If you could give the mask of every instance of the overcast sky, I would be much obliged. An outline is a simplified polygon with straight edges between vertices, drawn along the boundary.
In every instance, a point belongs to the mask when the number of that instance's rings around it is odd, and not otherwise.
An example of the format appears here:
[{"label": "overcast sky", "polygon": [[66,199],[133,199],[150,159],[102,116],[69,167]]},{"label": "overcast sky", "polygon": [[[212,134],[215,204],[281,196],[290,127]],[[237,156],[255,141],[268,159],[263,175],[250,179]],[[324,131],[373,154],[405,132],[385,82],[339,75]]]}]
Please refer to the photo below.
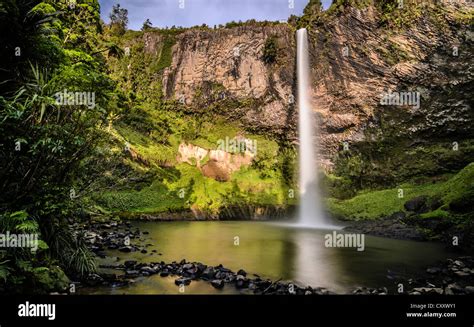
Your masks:
[{"label": "overcast sky", "polygon": [[[221,24],[232,21],[245,21],[249,19],[277,21],[275,20],[286,20],[291,14],[300,15],[309,0],[99,0],[101,7],[101,16],[104,21],[109,22],[109,14],[113,5],[117,3],[128,10],[129,24],[129,28],[136,30],[140,29],[144,21],[149,17],[154,27],[170,27],[173,25],[187,27],[198,25],[205,23],[210,26]],[[330,0],[322,0],[324,6],[327,8],[332,1]],[[290,7],[292,2],[294,3],[293,8]],[[179,7],[184,3],[184,8]]]}]

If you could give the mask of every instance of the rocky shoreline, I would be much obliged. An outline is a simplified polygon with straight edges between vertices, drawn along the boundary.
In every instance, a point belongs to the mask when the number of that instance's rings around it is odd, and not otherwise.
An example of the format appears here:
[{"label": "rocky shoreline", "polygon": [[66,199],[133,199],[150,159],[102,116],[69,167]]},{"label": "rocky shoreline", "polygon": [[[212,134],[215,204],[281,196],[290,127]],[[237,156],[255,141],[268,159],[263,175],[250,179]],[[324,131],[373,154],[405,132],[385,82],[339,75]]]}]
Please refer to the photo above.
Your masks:
[{"label": "rocky shoreline", "polygon": [[[440,200],[435,198],[430,200],[428,196],[419,196],[409,200],[404,203],[404,211],[395,212],[388,216],[370,220],[354,221],[347,222],[346,231],[390,238],[420,241],[437,241],[442,242],[448,246],[458,250],[473,250],[472,233],[468,228],[460,228],[451,220],[445,219],[435,216],[427,218],[421,215],[434,211],[439,208],[441,204]],[[453,246],[453,236],[457,237],[457,241],[455,246]]]},{"label": "rocky shoreline", "polygon": [[134,278],[141,277],[145,277],[157,274],[161,277],[167,277],[172,276],[176,277],[175,283],[178,287],[187,286],[193,281],[203,280],[210,283],[214,288],[219,289],[231,286],[243,291],[247,290],[257,294],[318,294],[322,295],[327,294],[332,294],[327,289],[323,288],[302,287],[290,282],[280,281],[274,281],[267,279],[263,279],[259,276],[255,274],[251,277],[241,268],[237,273],[221,265],[215,266],[209,266],[199,262],[188,262],[184,259],[179,262],[174,261],[170,263],[162,262],[140,263],[135,260],[129,260],[117,265],[104,265],[100,268],[117,269],[123,271],[124,275],[112,277],[110,275],[103,279],[104,285],[111,284],[116,285],[119,283],[134,282]]},{"label": "rocky shoreline", "polygon": [[389,216],[375,220],[367,220],[351,222],[344,228],[344,231],[366,234],[375,236],[406,240],[425,241],[427,240],[426,236],[421,232],[417,226],[406,222],[407,217],[404,212],[398,212]]},{"label": "rocky shoreline", "polygon": [[[232,287],[243,292],[247,291],[257,295],[325,295],[338,294],[322,287],[301,286],[289,281],[273,281],[269,279],[264,279],[255,274],[251,276],[242,269],[236,272],[222,266],[208,266],[199,262],[188,262],[184,259],[179,262],[174,261],[170,263],[161,262],[141,263],[134,260],[127,260],[122,264],[101,266],[101,268],[116,269],[122,271],[123,275],[108,274],[96,275],[86,283],[90,286],[102,286],[111,287],[124,286],[134,282],[136,277],[146,277],[157,274],[161,277],[176,277],[175,283],[178,287],[187,286],[194,281],[202,280],[210,283],[214,288],[219,289],[226,287]],[[466,256],[448,260],[436,266],[428,267],[423,277],[412,278],[398,281],[393,285],[402,285],[403,289],[391,292],[385,287],[378,288],[358,287],[345,294],[364,295],[386,295],[391,294],[418,295],[422,294],[435,295],[456,295],[469,294],[474,295],[474,258]]]},{"label": "rocky shoreline", "polygon": [[[183,259],[179,262],[174,261],[169,263],[161,261],[145,263],[134,260],[127,260],[122,263],[104,265],[100,265],[99,269],[114,269],[121,273],[99,273],[90,275],[87,279],[80,282],[81,286],[92,287],[122,287],[135,282],[135,278],[156,275],[163,277],[175,277],[175,283],[178,287],[187,286],[194,281],[204,281],[210,283],[215,289],[222,289],[226,287],[232,287],[243,293],[267,295],[322,295],[337,294],[323,287],[300,286],[290,281],[286,281],[265,279],[256,274],[249,275],[243,268],[235,272],[221,265],[212,266],[199,262],[189,262]],[[399,294],[409,294],[413,295],[424,294],[444,295],[463,294],[474,294],[474,259],[468,255],[454,259],[450,259],[428,268],[418,276],[407,278],[393,278],[387,281],[388,287],[375,288],[357,287],[345,294],[376,295]],[[139,251],[144,254],[155,255],[162,255],[154,250],[148,254],[147,246],[152,245],[140,239],[142,235],[146,235],[147,231],[140,231],[128,222],[110,222],[108,223],[94,223],[75,226],[84,230],[84,236],[89,248],[99,257],[104,258],[107,250],[118,250],[124,253]],[[124,238],[130,240],[129,245],[124,245]]]}]

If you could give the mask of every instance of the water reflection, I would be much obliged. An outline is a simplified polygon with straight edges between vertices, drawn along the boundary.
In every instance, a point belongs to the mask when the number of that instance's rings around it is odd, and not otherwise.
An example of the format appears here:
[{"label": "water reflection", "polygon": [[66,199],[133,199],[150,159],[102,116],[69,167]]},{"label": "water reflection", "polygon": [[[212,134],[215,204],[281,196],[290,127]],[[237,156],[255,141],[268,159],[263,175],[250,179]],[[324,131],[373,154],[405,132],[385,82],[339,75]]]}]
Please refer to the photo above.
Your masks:
[{"label": "water reflection", "polygon": [[[265,278],[291,280],[303,285],[310,285],[314,287],[325,287],[336,292],[343,292],[358,286],[378,287],[390,285],[391,281],[386,277],[390,272],[405,273],[413,273],[438,260],[445,258],[448,254],[441,245],[436,244],[395,240],[365,236],[365,251],[360,252],[353,248],[325,248],[324,243],[324,236],[328,231],[298,229],[258,222],[138,222],[134,224],[142,231],[149,231],[144,243],[153,244],[147,247],[148,253],[144,254],[138,252],[126,253],[115,251],[108,251],[109,257],[101,262],[115,262],[115,257],[120,257],[119,262],[132,259],[144,262],[162,261],[169,262],[182,260],[197,261],[210,265],[222,264],[234,271],[244,268],[250,275],[257,274]],[[173,278],[162,278],[157,275],[147,278],[140,278],[133,286],[116,290],[105,289],[88,291],[92,293],[121,293],[146,294],[179,293]],[[192,282],[186,293],[235,293],[233,287],[227,287],[222,291],[215,290],[207,283]],[[238,246],[234,243],[238,236]]]},{"label": "water reflection", "polygon": [[294,280],[302,285],[322,286],[334,289],[336,288],[339,290],[336,283],[330,282],[334,276],[339,275],[335,270],[338,269],[338,265],[334,265],[328,256],[328,252],[324,245],[322,234],[308,231],[294,231],[290,233],[293,243],[297,245],[296,258],[294,268]]}]

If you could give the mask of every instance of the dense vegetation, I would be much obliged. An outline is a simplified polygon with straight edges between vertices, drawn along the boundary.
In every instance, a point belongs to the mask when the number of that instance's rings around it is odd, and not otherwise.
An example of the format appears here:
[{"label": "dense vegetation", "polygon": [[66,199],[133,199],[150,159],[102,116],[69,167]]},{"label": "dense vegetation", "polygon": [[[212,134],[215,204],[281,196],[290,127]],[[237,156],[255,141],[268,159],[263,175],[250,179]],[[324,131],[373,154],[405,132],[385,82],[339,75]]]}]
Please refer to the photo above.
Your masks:
[{"label": "dense vegetation", "polygon": [[[3,1],[0,7],[1,43],[5,50],[1,52],[0,132],[2,143],[0,150],[0,195],[0,233],[11,232],[38,233],[42,241],[39,249],[33,253],[26,249],[4,248],[0,253],[0,275],[4,286],[19,292],[30,289],[47,290],[66,286],[67,279],[62,271],[66,271],[70,276],[83,276],[93,271],[95,266],[93,258],[83,244],[80,235],[73,235],[67,220],[80,214],[80,207],[75,198],[88,191],[90,181],[83,178],[89,168],[84,160],[94,155],[97,147],[103,138],[102,126],[106,124],[107,116],[113,112],[114,84],[104,71],[104,58],[101,53],[106,46],[100,36],[101,26],[98,1],[86,1],[70,7],[66,1]],[[61,105],[57,102],[56,92],[95,92],[95,107],[77,104]]]}]

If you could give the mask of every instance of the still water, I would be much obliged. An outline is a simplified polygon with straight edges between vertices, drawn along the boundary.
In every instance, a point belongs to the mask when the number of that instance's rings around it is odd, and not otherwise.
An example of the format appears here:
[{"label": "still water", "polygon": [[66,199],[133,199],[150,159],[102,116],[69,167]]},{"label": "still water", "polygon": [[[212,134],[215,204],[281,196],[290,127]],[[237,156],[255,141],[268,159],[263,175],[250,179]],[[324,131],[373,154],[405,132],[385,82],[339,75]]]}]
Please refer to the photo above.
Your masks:
[{"label": "still water", "polygon": [[[346,292],[358,286],[391,288],[395,283],[393,276],[409,276],[420,272],[429,265],[450,256],[441,244],[396,240],[385,238],[365,236],[365,250],[360,252],[353,248],[328,248],[324,247],[325,235],[331,231],[292,228],[263,222],[207,222],[134,222],[133,226],[150,233],[144,236],[144,244],[152,244],[147,247],[148,253],[144,254],[139,252],[123,253],[114,250],[107,253],[110,257],[101,259],[100,263],[115,263],[133,259],[143,262],[180,261],[184,258],[188,261],[195,261],[214,266],[220,264],[234,271],[244,269],[249,275],[256,274],[264,278],[290,280],[302,285],[310,285],[314,287],[324,287],[335,292]],[[82,293],[97,294],[171,294],[180,292],[174,282],[175,277],[163,278],[158,275],[137,278],[134,284],[126,287],[85,289]],[[186,293],[236,293],[232,286],[227,286],[222,290],[215,290],[208,282],[194,281],[186,289]],[[154,248],[157,252],[151,253]]]}]

